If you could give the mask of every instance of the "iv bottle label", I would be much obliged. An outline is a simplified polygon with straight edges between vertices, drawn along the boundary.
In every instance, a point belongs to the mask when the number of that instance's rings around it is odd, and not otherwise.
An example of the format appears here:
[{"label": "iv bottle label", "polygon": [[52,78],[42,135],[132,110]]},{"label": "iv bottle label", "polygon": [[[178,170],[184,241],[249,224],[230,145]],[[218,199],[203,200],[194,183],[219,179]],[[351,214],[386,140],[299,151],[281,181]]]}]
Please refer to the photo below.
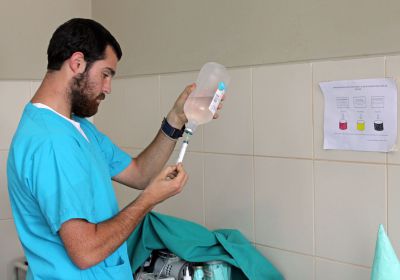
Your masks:
[{"label": "iv bottle label", "polygon": [[216,89],[218,90],[216,91],[209,107],[209,109],[212,113],[214,115],[223,96],[225,92],[225,90]]}]

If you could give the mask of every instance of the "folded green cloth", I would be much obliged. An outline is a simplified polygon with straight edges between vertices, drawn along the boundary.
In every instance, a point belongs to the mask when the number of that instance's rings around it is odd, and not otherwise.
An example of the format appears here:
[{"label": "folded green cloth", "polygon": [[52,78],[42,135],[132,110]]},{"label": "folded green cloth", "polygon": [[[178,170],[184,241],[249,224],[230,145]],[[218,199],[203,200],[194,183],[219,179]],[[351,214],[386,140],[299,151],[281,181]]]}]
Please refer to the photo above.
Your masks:
[{"label": "folded green cloth", "polygon": [[166,248],[179,257],[189,262],[203,262],[217,260],[224,261],[239,269],[233,269],[232,274],[232,279],[237,280],[247,279],[254,280],[283,280],[282,276],[276,268],[262,255],[255,248],[238,230],[227,229],[212,231],[198,224],[188,221],[154,212],[150,212],[137,227],[128,240],[128,252],[131,263],[132,271],[135,272],[145,261],[150,255],[153,250],[164,249]]}]

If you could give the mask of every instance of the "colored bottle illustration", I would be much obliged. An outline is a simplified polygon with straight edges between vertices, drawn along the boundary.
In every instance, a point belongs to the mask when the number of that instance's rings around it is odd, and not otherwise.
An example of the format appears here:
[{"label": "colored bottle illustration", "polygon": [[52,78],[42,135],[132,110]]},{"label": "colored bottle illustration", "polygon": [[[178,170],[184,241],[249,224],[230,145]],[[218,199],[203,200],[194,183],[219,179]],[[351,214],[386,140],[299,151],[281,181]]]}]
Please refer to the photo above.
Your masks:
[{"label": "colored bottle illustration", "polygon": [[365,129],[365,122],[362,118],[362,115],[360,115],[360,119],[358,120],[357,121],[357,130],[362,131],[366,130]]},{"label": "colored bottle illustration", "polygon": [[342,130],[347,130],[348,126],[347,125],[347,121],[344,117],[344,114],[342,114],[342,117],[340,121],[339,122],[339,129]]},{"label": "colored bottle illustration", "polygon": [[366,130],[365,129],[365,121],[363,120],[358,120],[357,123],[357,130],[362,131]]},{"label": "colored bottle illustration", "polygon": [[382,131],[384,130],[383,121],[379,119],[379,115],[377,115],[377,120],[374,121],[374,129],[377,131]]}]

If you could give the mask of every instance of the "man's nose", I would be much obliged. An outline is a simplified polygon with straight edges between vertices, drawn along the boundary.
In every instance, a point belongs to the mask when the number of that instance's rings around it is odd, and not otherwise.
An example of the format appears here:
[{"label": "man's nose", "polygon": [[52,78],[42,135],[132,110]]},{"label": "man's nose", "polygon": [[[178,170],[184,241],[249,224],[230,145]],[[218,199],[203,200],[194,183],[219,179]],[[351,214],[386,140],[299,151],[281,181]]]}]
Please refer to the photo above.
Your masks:
[{"label": "man's nose", "polygon": [[111,92],[111,81],[109,82],[105,82],[103,85],[102,92],[106,94],[110,94]]}]

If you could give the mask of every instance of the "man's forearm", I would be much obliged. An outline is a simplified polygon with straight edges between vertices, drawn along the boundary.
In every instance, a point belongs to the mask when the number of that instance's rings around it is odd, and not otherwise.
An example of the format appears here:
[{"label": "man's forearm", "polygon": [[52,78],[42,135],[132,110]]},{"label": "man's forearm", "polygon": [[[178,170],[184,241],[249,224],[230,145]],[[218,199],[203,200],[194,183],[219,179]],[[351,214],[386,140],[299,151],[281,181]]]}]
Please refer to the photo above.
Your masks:
[{"label": "man's forearm", "polygon": [[147,186],[150,181],[155,175],[159,173],[162,168],[163,168],[170,157],[177,142],[177,141],[167,137],[160,129],[156,136],[147,148],[143,151],[139,155],[135,160],[141,176],[142,181],[141,183],[142,187]]},{"label": "man's forearm", "polygon": [[[172,139],[163,133],[161,128],[154,139],[150,144],[138,157],[136,163],[139,169],[142,173],[141,174],[147,181],[142,183],[145,187],[151,179],[161,170],[168,160],[172,153],[175,146],[177,142],[177,139]],[[179,113],[176,112],[177,109],[174,107],[168,114],[166,118],[168,125],[176,129],[182,129],[184,125],[187,120],[183,112],[183,106],[188,94],[190,93],[193,88],[193,85],[189,85],[191,86],[186,87],[184,91],[181,95],[176,104],[181,103],[178,107],[182,107],[179,111]],[[182,99],[181,97],[185,95],[187,96]]]},{"label": "man's forearm", "polygon": [[96,225],[96,229],[97,241],[99,246],[95,254],[99,259],[99,261],[103,260],[121,246],[122,243],[126,241],[129,236],[144,217],[154,206],[148,202],[145,197],[139,196],[138,198],[123,209],[117,216]]},{"label": "man's forearm", "polygon": [[80,269],[86,269],[98,263],[106,258],[111,254],[125,242],[129,236],[147,213],[151,210],[154,204],[144,195],[140,195],[137,199],[124,208],[120,213],[112,218],[98,224],[92,224],[84,220],[76,219],[68,221],[63,225],[60,231],[60,235],[71,259]]}]

